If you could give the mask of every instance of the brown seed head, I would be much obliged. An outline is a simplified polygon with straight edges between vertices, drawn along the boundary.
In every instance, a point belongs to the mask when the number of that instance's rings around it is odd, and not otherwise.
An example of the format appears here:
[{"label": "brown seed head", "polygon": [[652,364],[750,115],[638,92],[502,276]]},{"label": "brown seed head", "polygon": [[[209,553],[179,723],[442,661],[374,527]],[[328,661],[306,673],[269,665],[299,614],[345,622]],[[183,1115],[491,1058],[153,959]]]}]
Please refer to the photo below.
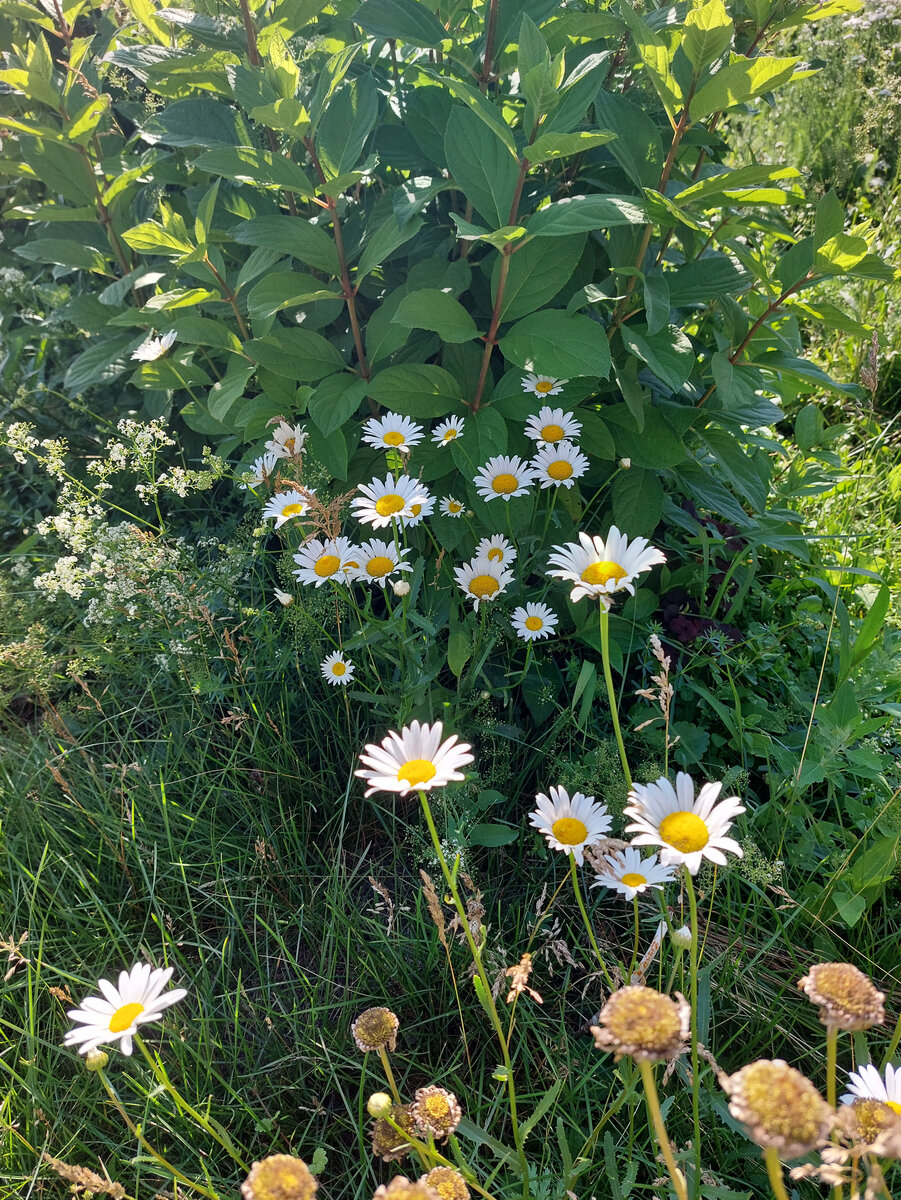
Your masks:
[{"label": "brown seed head", "polygon": [[798,984],[812,1002],[820,1007],[820,1019],[823,1024],[850,1031],[866,1029],[884,1022],[884,996],[858,968],[848,963],[822,963],[813,966]]},{"label": "brown seed head", "polygon": [[433,1169],[421,1177],[419,1182],[433,1189],[442,1200],[470,1200],[471,1193],[462,1175],[452,1168],[440,1166]]},{"label": "brown seed head", "polygon": [[730,1098],[729,1109],[734,1118],[743,1124],[749,1137],[764,1149],[772,1147],[784,1158],[796,1158],[804,1156],[826,1137],[834,1119],[834,1114],[811,1082],[798,1071],[781,1060],[760,1060],[743,1068],[731,1077],[721,1076],[721,1083]]},{"label": "brown seed head", "polygon": [[657,1062],[672,1058],[681,1052],[689,1035],[690,1007],[680,992],[673,999],[645,986],[626,986],[613,993],[601,1011],[598,1026],[591,1026],[597,1048],[612,1051],[618,1056],[628,1055],[637,1061]]},{"label": "brown seed head", "polygon": [[414,1121],[421,1130],[429,1132],[438,1140],[446,1140],[448,1136],[454,1133],[462,1118],[462,1113],[459,1103],[453,1093],[437,1086],[432,1085],[417,1090],[412,1110]]},{"label": "brown seed head", "polygon": [[303,1161],[291,1155],[277,1154],[254,1163],[240,1190],[245,1200],[313,1200],[319,1183]]},{"label": "brown seed head", "polygon": [[382,1185],[375,1191],[373,1200],[438,1200],[437,1193],[421,1180],[414,1182],[402,1176],[397,1176],[392,1179],[388,1185]]},{"label": "brown seed head", "polygon": [[386,1007],[373,1007],[360,1014],[353,1023],[351,1032],[360,1051],[376,1051],[384,1047],[393,1052],[396,1048],[396,1037],[399,1026],[399,1018]]},{"label": "brown seed head", "polygon": [[[373,1122],[371,1133],[373,1154],[387,1162],[401,1159],[409,1153],[411,1148],[410,1143],[384,1119],[378,1119]],[[414,1130],[414,1123],[411,1110],[413,1106],[394,1104],[390,1116],[406,1132],[412,1134]]]}]

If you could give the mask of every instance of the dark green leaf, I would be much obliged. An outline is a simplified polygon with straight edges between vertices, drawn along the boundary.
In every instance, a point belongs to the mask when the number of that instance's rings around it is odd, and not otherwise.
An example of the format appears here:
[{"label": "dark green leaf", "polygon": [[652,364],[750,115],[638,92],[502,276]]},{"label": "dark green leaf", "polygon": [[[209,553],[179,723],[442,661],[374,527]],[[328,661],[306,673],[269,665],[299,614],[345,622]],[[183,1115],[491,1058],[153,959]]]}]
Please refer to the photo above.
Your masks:
[{"label": "dark green leaf", "polygon": [[312,197],[314,193],[312,185],[306,174],[296,163],[282,155],[250,147],[234,147],[205,151],[195,161],[196,167],[213,174],[218,174],[239,182],[261,187],[283,188],[306,197]]},{"label": "dark green leaf", "polygon": [[610,145],[610,152],[626,172],[634,183],[641,187],[656,187],[660,177],[664,158],[660,132],[644,109],[619,95],[601,90],[596,94],[595,107],[598,122],[605,129],[616,133],[617,137]]},{"label": "dark green leaf", "polygon": [[443,341],[452,343],[465,342],[480,335],[472,317],[459,301],[439,289],[417,289],[402,299],[392,321],[407,328],[428,329],[438,334]]},{"label": "dark green leaf", "polygon": [[527,219],[527,233],[533,237],[556,237],[583,232],[590,232],[623,225],[640,225],[646,223],[647,215],[643,201],[638,197],[596,196],[577,196],[552,203]]},{"label": "dark green leaf", "polygon": [[[502,314],[503,320],[514,320],[538,309],[553,299],[568,282],[581,258],[585,244],[585,234],[578,234],[567,238],[551,239],[534,239],[512,255],[503,298]],[[494,262],[491,284],[492,295],[496,295],[499,280],[500,256]]]},{"label": "dark green leaf", "polygon": [[443,41],[448,40],[450,36],[436,16],[426,5],[413,0],[365,0],[353,15],[353,21],[368,33],[378,37],[398,40],[417,46],[439,49]]},{"label": "dark green leaf", "polygon": [[614,519],[620,528],[628,531],[629,537],[650,535],[658,523],[662,513],[664,492],[662,483],[654,472],[634,466],[616,476],[611,489],[611,500]]},{"label": "dark green leaf", "polygon": [[516,841],[519,835],[519,830],[508,826],[496,824],[476,824],[471,827],[468,840],[473,846],[496,847],[508,845]]},{"label": "dark green leaf", "polygon": [[558,377],[597,376],[606,378],[610,370],[610,353],[606,332],[603,326],[583,315],[567,316],[563,310],[542,310],[518,322],[500,342],[500,349],[507,360],[522,368]]},{"label": "dark green leaf", "polygon": [[358,165],[365,143],[378,117],[378,103],[376,86],[372,74],[367,74],[344,83],[331,99],[319,123],[316,134],[316,141],[320,161],[328,177],[334,178],[352,170]]},{"label": "dark green leaf", "polygon": [[246,342],[245,351],[253,361],[277,374],[302,382],[313,382],[342,369],[344,362],[340,352],[322,336],[309,330],[280,328],[263,338]]},{"label": "dark green leaf", "polygon": [[461,414],[463,406],[462,392],[459,383],[450,373],[435,365],[415,363],[387,367],[372,378],[369,384],[368,393],[376,402],[389,410],[419,419]]},{"label": "dark green leaf", "polygon": [[445,138],[445,150],[447,165],[457,185],[481,216],[495,229],[507,224],[519,174],[516,161],[494,131],[472,111],[456,109],[448,123]]},{"label": "dark green leaf", "polygon": [[674,392],[678,392],[688,379],[695,362],[695,357],[690,341],[682,331],[674,326],[668,326],[654,334],[649,334],[647,328],[628,324],[621,327],[622,340],[628,349],[646,363],[655,376]]},{"label": "dark green leaf", "polygon": [[252,219],[241,223],[230,230],[231,235],[238,243],[269,248],[294,257],[305,264],[334,276],[338,276],[340,268],[333,240],[326,231],[301,217],[277,215]]},{"label": "dark green leaf", "polygon": [[347,374],[336,374],[328,377],[319,384],[308,402],[308,413],[325,437],[344,424],[355,414],[366,393],[366,382],[353,375]]}]

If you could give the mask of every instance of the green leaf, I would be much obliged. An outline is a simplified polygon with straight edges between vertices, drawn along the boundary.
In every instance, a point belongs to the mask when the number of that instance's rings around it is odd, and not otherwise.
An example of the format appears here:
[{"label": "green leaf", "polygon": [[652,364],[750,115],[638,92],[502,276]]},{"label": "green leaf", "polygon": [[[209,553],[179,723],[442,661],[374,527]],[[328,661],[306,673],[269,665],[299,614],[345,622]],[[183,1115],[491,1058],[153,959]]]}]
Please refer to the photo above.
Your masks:
[{"label": "green leaf", "polygon": [[195,160],[195,166],[212,174],[218,174],[241,183],[248,183],[258,187],[268,187],[283,188],[309,198],[313,197],[314,189],[305,172],[293,161],[281,155],[250,147],[224,147],[217,149],[205,151]]},{"label": "green leaf", "polygon": [[678,392],[688,379],[695,362],[694,352],[687,336],[675,326],[669,326],[652,335],[643,327],[627,324],[622,326],[620,331],[623,342],[630,351],[645,362],[654,374],[674,392]]},{"label": "green leaf", "polygon": [[670,54],[666,44],[638,15],[627,0],[618,0],[617,7],[629,28],[645,69],[669,116],[672,121],[683,106],[682,91],[670,68]]},{"label": "green leaf", "polygon": [[535,165],[568,157],[578,153],[583,153],[613,140],[617,135],[607,131],[583,131],[568,133],[548,133],[540,136],[523,150],[530,164]]},{"label": "green leaf", "polygon": [[450,35],[430,9],[416,0],[364,0],[351,19],[369,34],[390,39],[395,39],[417,46],[440,49],[443,41],[449,40]]},{"label": "green leaf", "polygon": [[602,325],[583,315],[567,316],[563,310],[544,310],[533,314],[518,322],[500,342],[500,349],[507,360],[524,369],[560,377],[597,376],[606,378],[609,374],[611,363],[606,331]]},{"label": "green leaf", "polygon": [[519,835],[519,830],[513,827],[497,824],[490,823],[473,825],[469,832],[468,839],[471,845],[487,847],[499,847],[511,844],[516,841]]},{"label": "green leaf", "polygon": [[70,394],[76,394],[97,383],[108,383],[125,372],[132,364],[126,355],[138,345],[132,333],[111,337],[105,334],[75,357],[66,371],[64,378],[64,387]]},{"label": "green leaf", "polygon": [[728,201],[742,201],[761,182],[793,180],[800,177],[800,172],[794,167],[755,165],[732,170],[719,169],[713,174],[681,190],[674,198],[680,208],[689,203],[696,203],[703,208],[717,207]]},{"label": "green leaf", "polygon": [[169,231],[159,222],[153,220],[139,224],[121,235],[124,241],[133,249],[140,253],[151,254],[155,253],[167,256],[179,256],[191,252],[194,248],[191,242],[177,236]]},{"label": "green leaf", "polygon": [[319,123],[316,134],[316,143],[321,164],[329,179],[339,177],[357,166],[365,143],[378,117],[378,101],[375,81],[370,73],[345,83],[331,99]]},{"label": "green leaf", "polygon": [[195,287],[177,289],[152,296],[143,307],[142,312],[170,311],[181,308],[193,307],[208,301],[221,301],[222,298],[218,291]]},{"label": "green leaf", "polygon": [[372,378],[368,386],[368,395],[384,408],[418,419],[447,416],[461,413],[463,402],[462,390],[455,377],[442,368],[432,364],[408,363],[387,367]]},{"label": "green leaf", "polygon": [[687,14],[684,22],[681,48],[695,68],[699,70],[716,62],[730,45],[734,26],[721,0],[709,0],[705,4],[693,9]]},{"label": "green leaf", "polygon": [[498,411],[489,406],[483,406],[475,413],[467,417],[463,436],[453,441],[450,448],[453,461],[461,473],[471,479],[484,463],[493,456],[505,453],[508,447],[508,437],[506,423]]},{"label": "green leaf", "polygon": [[246,342],[245,351],[253,361],[277,374],[302,382],[313,382],[342,369],[345,364],[340,352],[322,336],[311,331],[300,329],[280,328],[263,338]]},{"label": "green leaf", "polygon": [[853,928],[863,915],[867,907],[865,898],[859,894],[855,895],[842,891],[836,891],[832,897],[838,915],[849,928]]},{"label": "green leaf", "polygon": [[253,366],[248,366],[238,359],[233,359],[225,376],[211,387],[207,396],[206,405],[211,417],[216,421],[225,423],[232,406],[244,395],[248,381],[254,370]]},{"label": "green leaf", "polygon": [[815,270],[825,274],[840,274],[851,271],[861,263],[868,254],[868,244],[864,238],[842,233],[829,237],[815,252]]},{"label": "green leaf", "polygon": [[674,271],[665,274],[671,302],[674,306],[697,303],[708,303],[720,295],[734,295],[744,291],[752,285],[753,278],[736,259],[723,254],[713,253],[680,266]]},{"label": "green leaf", "polygon": [[500,109],[493,104],[482,93],[461,81],[429,71],[424,71],[426,75],[436,83],[445,88],[457,99],[465,104],[483,121],[489,126],[515,159],[519,161],[511,129],[504,120]]},{"label": "green leaf", "polygon": [[448,167],[456,184],[478,212],[494,229],[503,226],[508,220],[519,174],[516,162],[494,130],[490,128],[472,111],[455,109],[445,135],[445,153]]},{"label": "green leaf", "polygon": [[209,241],[210,232],[221,180],[217,178],[212,185],[205,193],[198,206],[195,221],[195,238],[199,245]]},{"label": "green leaf", "polygon": [[591,457],[609,461],[616,460],[616,449],[614,440],[607,426],[599,414],[590,410],[578,409],[578,419],[582,424],[582,430],[579,439],[579,446]]},{"label": "green leaf", "polygon": [[305,448],[307,455],[321,463],[332,477],[343,481],[347,479],[348,471],[349,451],[344,432],[341,427],[334,428],[328,435],[324,435],[314,422],[308,428],[308,441]]},{"label": "green leaf", "polygon": [[838,198],[834,189],[830,189],[819,200],[816,207],[814,237],[814,247],[817,251],[832,238],[843,233],[845,218],[845,210]]},{"label": "green leaf", "polygon": [[610,152],[633,182],[640,187],[656,187],[661,174],[664,157],[660,132],[655,124],[643,108],[618,94],[599,90],[595,100],[595,110],[598,123],[608,130],[615,132],[617,136],[610,146]]},{"label": "green leaf", "polygon": [[39,238],[16,247],[13,252],[19,257],[27,261],[41,263],[50,263],[81,270],[91,271],[104,275],[112,275],[110,267],[105,257],[96,247],[72,240],[60,238]]},{"label": "green leaf", "polygon": [[668,277],[657,269],[645,275],[643,289],[648,335],[654,335],[661,331],[669,322],[670,309],[672,301],[668,283]]},{"label": "green leaf", "polygon": [[250,133],[238,110],[222,103],[220,99],[201,96],[193,96],[188,98],[176,101],[146,122],[145,128],[148,135],[166,145],[177,147],[192,147],[199,146],[212,148],[222,146],[238,147],[246,144],[250,139]]},{"label": "green leaf", "polygon": [[231,236],[240,244],[264,247],[288,254],[309,266],[337,277],[340,272],[339,261],[333,240],[324,230],[301,217],[279,216],[256,217],[230,229]]},{"label": "green leaf", "polygon": [[392,212],[381,224],[377,225],[371,230],[356,268],[356,282],[358,283],[368,274],[387,260],[397,249],[415,236],[423,225],[423,218],[418,216],[411,218],[402,228],[398,228],[397,220]]},{"label": "green leaf", "polygon": [[434,331],[445,342],[455,343],[468,341],[479,336],[478,330],[472,317],[460,302],[439,289],[417,289],[403,298],[392,321],[407,328],[418,328]]},{"label": "green leaf", "polygon": [[682,436],[667,421],[660,406],[645,405],[640,424],[626,403],[606,406],[602,411],[604,419],[614,436],[618,456],[630,459],[634,467],[666,469],[683,463],[687,456]]},{"label": "green leaf", "polygon": [[348,374],[336,374],[328,377],[319,384],[308,402],[308,411],[311,418],[326,437],[350,419],[357,410],[366,393],[366,383],[356,376]]},{"label": "green leaf", "polygon": [[598,196],[576,196],[551,203],[527,219],[527,232],[532,238],[556,237],[626,225],[639,225],[647,223],[647,213],[642,199],[638,197]]},{"label": "green leaf", "polygon": [[287,271],[267,275],[249,291],[247,299],[248,313],[253,321],[269,317],[283,309],[297,307],[321,299],[340,299],[341,293],[337,286],[325,287],[320,279],[306,273]]},{"label": "green leaf", "polygon": [[693,121],[700,120],[712,113],[745,103],[753,98],[771,90],[792,77],[798,64],[802,61],[799,57],[775,57],[761,56],[753,59],[742,58],[725,66],[697,91],[690,104],[690,114]]},{"label": "green leaf", "polygon": [[[511,258],[503,299],[502,316],[504,321],[514,320],[536,310],[553,299],[569,281],[583,254],[586,236],[580,233],[567,238],[549,239],[536,239],[522,246]],[[493,264],[491,284],[492,296],[497,294],[501,262],[499,255]]]},{"label": "green leaf", "polygon": [[627,531],[630,537],[651,535],[662,515],[664,495],[663,485],[654,471],[633,467],[617,475],[611,489],[611,498],[613,517],[618,526]]},{"label": "green leaf", "polygon": [[447,659],[449,668],[457,679],[461,678],[466,663],[471,655],[472,649],[472,638],[469,629],[463,626],[453,626],[449,632],[448,641]]}]

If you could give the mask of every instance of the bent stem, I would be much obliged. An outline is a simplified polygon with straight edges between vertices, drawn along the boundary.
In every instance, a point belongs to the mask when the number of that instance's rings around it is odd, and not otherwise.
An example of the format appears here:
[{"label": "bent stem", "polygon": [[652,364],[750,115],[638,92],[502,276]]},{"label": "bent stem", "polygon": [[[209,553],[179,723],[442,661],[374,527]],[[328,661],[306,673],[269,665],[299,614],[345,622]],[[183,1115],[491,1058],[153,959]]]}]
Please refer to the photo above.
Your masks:
[{"label": "bent stem", "polygon": [[571,876],[576,897],[585,926],[592,946],[608,985],[612,991],[616,991],[616,986],[612,979],[600,950],[582,897],[578,879],[575,859],[575,855],[570,855]]},{"label": "bent stem", "polygon": [[772,1190],[777,1200],[789,1200],[782,1173],[782,1169],[777,1150],[771,1146],[764,1149],[764,1157]]},{"label": "bent stem", "polygon": [[521,1171],[524,1200],[529,1198],[529,1172],[517,1112],[517,1104],[512,1064],[507,1043],[494,1000],[490,983],[486,974],[479,949],[472,935],[467,914],[457,886],[455,875],[450,869],[443,853],[440,841],[425,790],[418,792],[435,851],[455,906],[481,986],[482,993],[479,998],[489,1016],[499,1043],[504,1063],[513,1135]]},{"label": "bent stem", "polygon": [[600,624],[600,635],[603,669],[613,725],[623,771],[628,788],[632,789],[632,780],[618,716],[617,699],[611,672],[609,648],[609,611],[602,596],[599,602]]},{"label": "bent stem", "polygon": [[657,1140],[675,1191],[679,1200],[689,1200],[685,1180],[676,1162],[663,1119],[652,1066],[647,1060],[640,1060],[638,1064],[644,1087],[647,1105],[651,1118]]},{"label": "bent stem", "polygon": [[[392,1116],[382,1118],[393,1128],[403,1136],[420,1158],[424,1167],[428,1170],[435,1165],[444,1166],[459,1172],[459,1165],[442,1155],[434,1145],[428,1145],[418,1139],[412,1134],[401,1127]],[[472,1177],[472,1172],[467,1169],[466,1178],[467,1184],[487,1200],[496,1200],[493,1196],[479,1185]]]},{"label": "bent stem", "polygon": [[384,1072],[395,1103],[400,1104],[401,1102],[399,1093],[390,1064],[386,1048],[382,1045],[378,1051]]},{"label": "bent stem", "polygon": [[695,1162],[696,1166],[695,1187],[699,1192],[701,1176],[700,1089],[697,1014],[698,980],[698,957],[699,941],[697,900],[692,878],[686,867],[684,873],[685,885],[689,900],[691,933],[692,937],[690,949],[690,1005],[692,1104]]}]

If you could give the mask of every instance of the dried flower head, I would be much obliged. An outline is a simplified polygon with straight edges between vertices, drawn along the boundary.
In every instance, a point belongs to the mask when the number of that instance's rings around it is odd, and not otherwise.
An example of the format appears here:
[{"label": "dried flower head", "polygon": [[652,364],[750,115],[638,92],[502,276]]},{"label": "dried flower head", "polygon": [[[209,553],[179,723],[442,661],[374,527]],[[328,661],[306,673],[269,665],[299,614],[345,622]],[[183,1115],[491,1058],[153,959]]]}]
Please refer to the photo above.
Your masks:
[{"label": "dried flower head", "polygon": [[618,1056],[627,1055],[638,1061],[656,1062],[672,1058],[681,1052],[689,1035],[690,1008],[684,997],[678,992],[674,1000],[646,986],[626,986],[613,993],[599,1014],[599,1026],[591,1026],[597,1048],[614,1052]]},{"label": "dried flower head", "polygon": [[851,1104],[841,1105],[838,1110],[842,1132],[856,1143],[862,1143],[864,1152],[894,1159],[901,1159],[901,1116],[886,1102],[872,1098],[857,1099]]},{"label": "dried flower head", "polygon": [[276,1154],[254,1163],[240,1190],[244,1200],[312,1200],[319,1185],[316,1179],[302,1160],[288,1154]]},{"label": "dried flower head", "polygon": [[448,1167],[438,1166],[419,1178],[419,1183],[424,1185],[434,1190],[442,1200],[470,1200],[471,1193],[462,1175],[457,1171]]},{"label": "dried flower head", "polygon": [[381,1185],[374,1193],[373,1200],[438,1200],[437,1193],[428,1185],[421,1180],[417,1182],[412,1181],[403,1176],[397,1176],[391,1180],[388,1185]]},{"label": "dried flower head", "polygon": [[823,963],[813,966],[798,984],[812,1002],[820,1007],[820,1019],[823,1024],[850,1031],[867,1029],[884,1022],[884,995],[877,990],[869,978],[851,963]]},{"label": "dried flower head", "polygon": [[[385,1119],[378,1119],[373,1122],[371,1133],[373,1154],[387,1162],[402,1159],[411,1151],[411,1143]],[[395,1104],[392,1108],[390,1117],[401,1129],[410,1134],[414,1133],[414,1123],[412,1113],[412,1105],[404,1104]]]},{"label": "dried flower head", "polygon": [[437,1141],[446,1140],[448,1136],[454,1133],[462,1118],[462,1111],[454,1093],[434,1085],[416,1090],[412,1114],[417,1127],[432,1134]]},{"label": "dried flower head", "polygon": [[353,1023],[351,1031],[358,1048],[363,1052],[379,1050],[386,1047],[393,1052],[396,1048],[396,1037],[399,1026],[399,1018],[386,1007],[373,1007],[360,1014]]},{"label": "dried flower head", "polygon": [[744,1126],[749,1137],[764,1149],[772,1147],[784,1158],[799,1158],[810,1152],[826,1137],[834,1120],[834,1114],[815,1087],[804,1075],[781,1060],[757,1060],[730,1076],[721,1076],[720,1083],[730,1097],[729,1109],[734,1118]]}]

